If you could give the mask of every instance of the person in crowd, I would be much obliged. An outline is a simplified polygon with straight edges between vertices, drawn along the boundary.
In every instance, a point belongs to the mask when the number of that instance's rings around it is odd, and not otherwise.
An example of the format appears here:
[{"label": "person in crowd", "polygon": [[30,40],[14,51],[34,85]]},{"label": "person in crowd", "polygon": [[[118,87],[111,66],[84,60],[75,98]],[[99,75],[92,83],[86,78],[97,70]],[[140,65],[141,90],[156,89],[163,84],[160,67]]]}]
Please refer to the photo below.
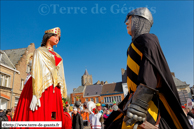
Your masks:
[{"label": "person in crowd", "polygon": [[65,129],[72,129],[72,121],[71,117],[68,112],[68,108],[64,108],[64,121],[65,121],[63,126],[64,128]]},{"label": "person in crowd", "polygon": [[6,121],[12,121],[11,113],[11,109],[7,109],[6,112],[6,118],[7,116]]},{"label": "person in crowd", "polygon": [[113,106],[116,105],[116,101],[113,101]]},{"label": "person in crowd", "polygon": [[[65,102],[65,106],[68,110],[70,106],[68,101]],[[68,111],[69,113],[69,110]]]},{"label": "person in crowd", "polygon": [[192,112],[193,109],[187,108],[187,113],[188,111],[187,115],[193,118],[194,118],[194,114]]},{"label": "person in crowd", "polygon": [[98,108],[99,113],[103,114],[103,110],[100,108],[102,108],[100,103],[97,103],[96,106],[97,110]]},{"label": "person in crowd", "polygon": [[83,105],[83,110],[81,111],[81,115],[83,119],[83,124],[84,126],[88,126],[89,121],[88,123],[89,119],[89,110],[87,108],[87,102],[84,102]]},{"label": "person in crowd", "polygon": [[76,101],[74,105],[77,109],[77,112],[80,113],[80,109],[81,103],[82,102]]},{"label": "person in crowd", "polygon": [[192,114],[194,114],[194,107],[192,107],[192,111],[191,109]]},{"label": "person in crowd", "polygon": [[72,118],[73,107],[71,105],[69,108],[69,114],[71,117]]},{"label": "person in crowd", "polygon": [[187,117],[189,122],[193,129],[194,129],[194,119],[189,115],[187,114],[189,113],[191,109],[187,106],[185,107],[186,106],[181,106],[184,112]]},{"label": "person in crowd", "polygon": [[4,112],[1,108],[0,111],[0,127],[1,129],[2,121],[6,121],[7,117],[6,119],[6,112]]},{"label": "person in crowd", "polygon": [[108,110],[106,110],[106,114],[105,112],[103,116],[104,120],[105,122],[106,120],[109,116],[110,115],[110,111]]},{"label": "person in crowd", "polygon": [[91,113],[90,117],[91,129],[101,129],[102,127],[103,118],[102,115],[97,108],[94,108],[93,111],[93,113]]},{"label": "person in crowd", "polygon": [[72,129],[83,129],[83,120],[80,114],[80,112],[79,114],[76,107],[74,107],[73,110],[72,124]]},{"label": "person in crowd", "polygon": [[80,107],[80,113],[83,109],[83,104],[81,104]]}]

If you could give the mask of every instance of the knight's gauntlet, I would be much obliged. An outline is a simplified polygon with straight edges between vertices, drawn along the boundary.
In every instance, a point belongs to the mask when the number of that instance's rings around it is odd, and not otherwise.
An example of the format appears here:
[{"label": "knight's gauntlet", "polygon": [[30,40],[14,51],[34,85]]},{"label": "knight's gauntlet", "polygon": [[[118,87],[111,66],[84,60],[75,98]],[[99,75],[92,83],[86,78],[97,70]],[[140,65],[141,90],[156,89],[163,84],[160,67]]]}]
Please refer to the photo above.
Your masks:
[{"label": "knight's gauntlet", "polygon": [[125,116],[124,120],[126,123],[126,125],[132,125],[137,122],[141,122],[145,121],[147,113],[147,110],[149,106],[148,104],[152,98],[155,91],[154,90],[154,89],[149,88],[143,85],[139,85],[136,90],[136,91],[133,96],[132,101],[127,110],[126,116]]}]

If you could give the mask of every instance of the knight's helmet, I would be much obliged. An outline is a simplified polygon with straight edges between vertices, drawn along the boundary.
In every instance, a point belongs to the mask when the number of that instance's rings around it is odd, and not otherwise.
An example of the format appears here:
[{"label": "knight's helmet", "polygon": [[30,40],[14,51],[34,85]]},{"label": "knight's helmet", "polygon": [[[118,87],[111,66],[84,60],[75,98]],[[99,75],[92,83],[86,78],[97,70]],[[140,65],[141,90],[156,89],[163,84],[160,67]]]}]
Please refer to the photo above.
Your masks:
[{"label": "knight's helmet", "polygon": [[128,20],[129,16],[139,16],[144,18],[148,20],[151,24],[152,26],[153,24],[153,18],[151,13],[148,8],[144,7],[139,8],[135,9],[128,13],[126,17],[125,22]]},{"label": "knight's helmet", "polygon": [[145,33],[149,33],[151,26],[152,28],[153,22],[153,18],[151,13],[148,8],[144,7],[139,8],[135,9],[128,13],[124,22],[126,22],[131,15],[132,17],[131,28],[132,36],[132,40],[133,40],[140,35]]}]

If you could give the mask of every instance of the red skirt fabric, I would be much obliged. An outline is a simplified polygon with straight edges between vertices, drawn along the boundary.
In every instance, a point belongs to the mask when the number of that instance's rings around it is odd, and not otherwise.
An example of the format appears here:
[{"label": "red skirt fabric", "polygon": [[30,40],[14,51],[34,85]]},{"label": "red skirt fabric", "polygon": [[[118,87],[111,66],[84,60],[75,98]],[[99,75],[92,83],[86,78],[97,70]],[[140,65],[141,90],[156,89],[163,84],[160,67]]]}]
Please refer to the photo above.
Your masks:
[{"label": "red skirt fabric", "polygon": [[72,121],[71,117],[68,112],[64,112],[64,119],[65,123],[63,127],[65,128],[63,129],[72,129]]},{"label": "red skirt fabric", "polygon": [[[62,103],[62,99],[60,89],[59,87],[55,87],[55,89],[53,89],[53,86],[48,87],[42,94],[41,99],[40,97],[41,107],[38,107],[38,110],[32,111],[29,109],[33,94],[32,89],[32,78],[31,76],[25,85],[23,90],[20,96],[20,98],[18,102],[18,104],[15,111],[13,121],[62,121],[62,125],[64,125],[63,107]],[[51,119],[51,116],[52,112],[56,112],[56,119],[54,120]]]}]

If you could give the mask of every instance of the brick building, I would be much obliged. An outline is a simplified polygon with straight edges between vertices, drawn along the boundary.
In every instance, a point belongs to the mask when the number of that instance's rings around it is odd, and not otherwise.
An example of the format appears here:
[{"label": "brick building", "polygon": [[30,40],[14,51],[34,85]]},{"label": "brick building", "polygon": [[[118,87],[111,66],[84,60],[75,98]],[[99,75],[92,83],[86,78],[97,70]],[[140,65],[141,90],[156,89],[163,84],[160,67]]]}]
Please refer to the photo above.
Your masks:
[{"label": "brick building", "polygon": [[188,83],[187,85],[187,83],[182,81],[175,77],[175,75],[173,72],[171,73],[174,81],[177,88],[177,89],[182,106],[183,105],[187,103],[187,99],[190,98],[192,99],[191,93],[191,89],[190,88]]},{"label": "brick building", "polygon": [[92,101],[95,103],[109,104],[108,105],[112,104],[112,103],[114,99],[117,103],[123,100],[124,98],[122,82],[114,83],[107,84],[109,83],[106,80],[105,82],[101,81],[98,80],[96,83],[92,84],[92,75],[89,75],[87,70],[85,70],[85,72],[83,76],[81,77],[82,79],[82,86],[77,87],[79,88],[74,88],[73,93],[69,96],[71,96],[72,104],[74,104],[77,98],[81,103],[84,103],[86,101]]},{"label": "brick building", "polygon": [[101,98],[101,101],[102,99],[101,103],[104,104],[112,105],[114,100],[115,101],[116,101],[117,104],[123,100],[124,98],[123,90],[122,86],[122,82],[117,82],[119,83],[112,83],[103,85],[101,95],[100,94]]},{"label": "brick building", "polygon": [[27,48],[23,48],[6,50],[1,51],[0,56],[1,57],[0,64],[1,68],[0,69],[0,109],[7,109],[11,108],[16,107],[21,93],[24,86],[24,82],[26,78],[28,72],[30,72],[30,69],[29,62],[32,58],[35,47],[34,43],[31,43]]},{"label": "brick building", "polygon": [[96,85],[92,85],[86,86],[83,98],[85,99],[84,102],[87,101],[93,101],[95,103],[101,103],[101,97],[100,96],[102,89],[103,86],[100,84],[94,84]]}]

